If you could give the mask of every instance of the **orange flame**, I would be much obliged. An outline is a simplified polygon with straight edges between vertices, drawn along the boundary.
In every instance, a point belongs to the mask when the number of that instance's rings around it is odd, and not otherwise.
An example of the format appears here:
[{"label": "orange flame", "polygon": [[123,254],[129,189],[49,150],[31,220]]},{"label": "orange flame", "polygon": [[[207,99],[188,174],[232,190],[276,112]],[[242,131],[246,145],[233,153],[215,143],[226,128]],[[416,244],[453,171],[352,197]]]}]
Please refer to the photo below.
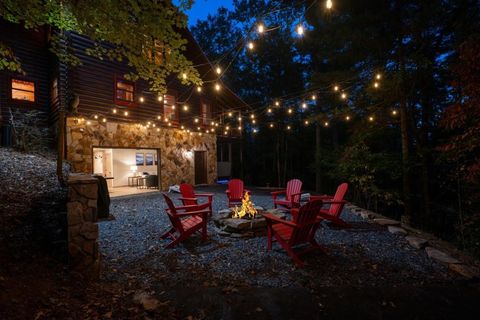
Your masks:
[{"label": "orange flame", "polygon": [[257,213],[257,211],[254,207],[253,203],[250,201],[250,197],[248,193],[246,191],[242,199],[242,204],[240,208],[239,209],[236,205],[233,209],[232,216],[232,218],[237,218],[239,219],[244,217],[245,216],[249,216],[247,217],[253,219]]}]

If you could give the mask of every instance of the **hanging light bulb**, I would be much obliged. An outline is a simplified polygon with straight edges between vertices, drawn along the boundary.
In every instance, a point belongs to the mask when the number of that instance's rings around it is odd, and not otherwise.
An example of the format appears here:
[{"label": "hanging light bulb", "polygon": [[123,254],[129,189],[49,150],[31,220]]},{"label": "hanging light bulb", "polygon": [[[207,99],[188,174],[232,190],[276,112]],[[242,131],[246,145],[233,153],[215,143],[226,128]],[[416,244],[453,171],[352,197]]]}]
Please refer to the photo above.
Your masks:
[{"label": "hanging light bulb", "polygon": [[309,125],[309,121],[307,120],[306,119],[304,123],[306,124],[304,125]]},{"label": "hanging light bulb", "polygon": [[185,81],[187,79],[187,75],[188,74],[184,73],[183,72],[182,77]]},{"label": "hanging light bulb", "polygon": [[183,125],[182,124],[181,128],[183,131],[185,129]]},{"label": "hanging light bulb", "polygon": [[334,90],[336,93],[339,89],[339,86],[337,85],[334,86]]},{"label": "hanging light bulb", "polygon": [[298,35],[301,36],[305,35],[304,34],[304,27],[302,25],[298,25],[300,26],[297,26],[297,30],[296,30]]},{"label": "hanging light bulb", "polygon": [[257,133],[257,129],[253,129],[253,133]]},{"label": "hanging light bulb", "polygon": [[107,122],[107,119],[106,118],[103,118],[102,122],[105,122],[103,123]]},{"label": "hanging light bulb", "polygon": [[375,88],[378,88],[379,87],[379,83],[377,82],[375,82],[374,85]]},{"label": "hanging light bulb", "polygon": [[157,128],[156,131],[159,132],[160,132],[160,128]]},{"label": "hanging light bulb", "polygon": [[254,113],[253,115],[252,113],[250,117],[252,118],[250,119],[252,119],[256,118],[255,117]]},{"label": "hanging light bulb", "polygon": [[381,75],[379,72],[376,76],[376,79],[379,80],[381,79]]},{"label": "hanging light bulb", "polygon": [[172,106],[173,111],[176,107],[175,105],[172,105]]},{"label": "hanging light bulb", "polygon": [[273,126],[275,125],[271,123],[269,126],[271,128],[275,127]]},{"label": "hanging light bulb", "polygon": [[98,119],[98,115],[94,115],[94,119]]},{"label": "hanging light bulb", "polygon": [[272,113],[272,109],[270,108],[268,108],[267,112],[270,113]]},{"label": "hanging light bulb", "polygon": [[287,130],[290,130],[291,128],[291,126],[289,124],[287,127]]},{"label": "hanging light bulb", "polygon": [[324,126],[327,127],[329,126],[329,122],[327,120],[325,123],[324,121]]},{"label": "hanging light bulb", "polygon": [[256,122],[255,118],[254,120],[253,118],[252,123],[255,124]]},{"label": "hanging light bulb", "polygon": [[232,112],[229,112],[228,115],[230,117],[232,117],[233,113],[232,115]]},{"label": "hanging light bulb", "polygon": [[189,107],[188,105],[184,105],[183,108],[184,111],[188,111]]},{"label": "hanging light bulb", "polygon": [[217,66],[215,71],[216,71],[217,74],[221,74],[222,71],[220,67],[218,66]]},{"label": "hanging light bulb", "polygon": [[288,110],[289,115],[290,114],[294,113],[293,112],[293,111],[290,107]]},{"label": "hanging light bulb", "polygon": [[253,50],[254,48],[254,43],[250,41],[248,44],[248,49]]},{"label": "hanging light bulb", "polygon": [[156,117],[158,118],[156,119],[161,120],[161,116],[160,115]]},{"label": "hanging light bulb", "polygon": [[112,111],[113,114],[116,114],[117,113],[117,109],[114,108]]},{"label": "hanging light bulb", "polygon": [[230,129],[229,125],[228,127],[227,125],[225,129],[228,131]]},{"label": "hanging light bulb", "polygon": [[275,101],[275,106],[279,106],[280,105],[279,101]]},{"label": "hanging light bulb", "polygon": [[239,131],[243,129],[242,128],[240,125],[238,128]]},{"label": "hanging light bulb", "polygon": [[345,100],[347,98],[347,94],[346,93],[342,93],[341,96],[341,98]]},{"label": "hanging light bulb", "polygon": [[350,116],[346,116],[345,119],[347,121],[349,121],[351,119]]},{"label": "hanging light bulb", "polygon": [[314,100],[316,100],[316,95],[312,95],[311,99]]},{"label": "hanging light bulb", "polygon": [[392,115],[395,115],[393,116],[397,115],[397,110],[393,110],[392,113]]},{"label": "hanging light bulb", "polygon": [[197,86],[197,89],[196,87],[197,92],[202,92],[202,87],[201,86]]},{"label": "hanging light bulb", "polygon": [[142,95],[139,99],[139,100],[142,104],[144,102],[144,98]]},{"label": "hanging light bulb", "polygon": [[220,86],[218,83],[216,84],[215,85],[215,90],[218,91],[219,91],[221,87]]},{"label": "hanging light bulb", "polygon": [[264,33],[265,29],[263,24],[261,23],[259,23],[257,27],[258,34],[259,33],[261,34]]},{"label": "hanging light bulb", "polygon": [[241,116],[240,116],[237,118],[240,123],[242,120]]},{"label": "hanging light bulb", "polygon": [[307,104],[306,103],[302,103],[302,108],[305,109],[307,108]]},{"label": "hanging light bulb", "polygon": [[374,119],[374,118],[375,117],[371,116],[368,118],[371,123]]},{"label": "hanging light bulb", "polygon": [[330,10],[331,8],[332,10],[333,5],[332,0],[327,0],[326,3],[326,8]]},{"label": "hanging light bulb", "polygon": [[89,120],[85,123],[88,125],[92,124],[91,123],[91,121]]},{"label": "hanging light bulb", "polygon": [[196,117],[194,120],[195,123],[198,123],[199,121],[198,117],[197,119]]},{"label": "hanging light bulb", "polygon": [[128,116],[129,112],[128,114],[128,111],[125,111],[124,114],[126,116]]},{"label": "hanging light bulb", "polygon": [[226,131],[224,131],[224,135],[227,135],[229,133]]},{"label": "hanging light bulb", "polygon": [[160,103],[163,99],[163,98],[160,94],[157,98],[157,99]]}]

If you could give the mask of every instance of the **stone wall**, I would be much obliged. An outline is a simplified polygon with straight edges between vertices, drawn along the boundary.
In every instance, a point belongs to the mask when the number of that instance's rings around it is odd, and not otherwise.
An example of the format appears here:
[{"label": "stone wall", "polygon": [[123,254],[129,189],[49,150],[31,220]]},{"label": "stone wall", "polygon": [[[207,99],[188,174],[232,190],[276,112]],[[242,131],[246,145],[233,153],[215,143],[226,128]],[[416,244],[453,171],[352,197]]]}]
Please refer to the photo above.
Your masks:
[{"label": "stone wall", "polygon": [[73,164],[73,171],[77,172],[92,173],[93,168],[92,147],[152,148],[160,149],[160,160],[161,170],[160,183],[161,189],[165,190],[171,185],[178,184],[182,181],[194,184],[194,151],[207,151],[208,183],[213,184],[217,179],[216,146],[216,136],[212,134],[190,134],[179,129],[162,127],[156,128],[135,124],[97,121],[90,120],[88,124],[80,119],[69,117],[67,121],[67,159]]},{"label": "stone wall", "polygon": [[88,277],[97,277],[99,273],[100,263],[97,240],[99,235],[97,220],[97,194],[98,190],[97,179],[89,175],[81,174],[70,174],[68,182],[68,194],[67,211],[68,233],[68,250],[72,269]]}]

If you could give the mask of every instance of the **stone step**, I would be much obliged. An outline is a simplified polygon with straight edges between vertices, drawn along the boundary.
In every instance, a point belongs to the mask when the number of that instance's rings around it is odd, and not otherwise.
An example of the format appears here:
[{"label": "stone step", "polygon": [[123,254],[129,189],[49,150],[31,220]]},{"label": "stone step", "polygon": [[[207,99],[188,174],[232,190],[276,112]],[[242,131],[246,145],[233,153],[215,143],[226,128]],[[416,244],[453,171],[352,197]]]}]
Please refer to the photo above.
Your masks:
[{"label": "stone step", "polygon": [[426,247],[425,250],[429,258],[445,263],[450,264],[456,264],[460,263],[460,261],[441,251],[432,247]]},{"label": "stone step", "polygon": [[395,220],[383,218],[376,218],[375,217],[374,222],[381,225],[389,226],[393,226],[400,225],[400,222]]},{"label": "stone step", "polygon": [[411,246],[417,249],[422,249],[428,245],[428,240],[413,236],[407,236],[405,239]]}]

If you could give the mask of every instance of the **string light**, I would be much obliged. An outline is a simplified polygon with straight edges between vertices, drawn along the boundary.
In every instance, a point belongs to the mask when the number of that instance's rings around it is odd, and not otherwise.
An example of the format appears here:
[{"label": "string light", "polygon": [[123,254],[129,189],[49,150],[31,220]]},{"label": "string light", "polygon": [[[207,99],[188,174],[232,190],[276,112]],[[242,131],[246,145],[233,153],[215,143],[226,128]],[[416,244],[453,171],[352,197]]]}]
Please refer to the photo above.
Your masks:
[{"label": "string light", "polygon": [[302,108],[305,109],[307,108],[307,104],[306,103],[302,103]]},{"label": "string light", "polygon": [[226,131],[224,131],[224,135],[227,135],[229,133]]},{"label": "string light", "polygon": [[160,94],[157,98],[157,99],[160,103],[163,99],[163,98]]},{"label": "string light", "polygon": [[339,86],[337,85],[334,86],[334,90],[336,93],[339,89]]},{"label": "string light", "polygon": [[279,101],[275,101],[275,106],[279,106],[280,104],[280,102]]},{"label": "string light", "polygon": [[252,118],[250,119],[252,119],[256,118],[255,117],[254,113],[253,115],[252,113],[250,117]]},{"label": "string light", "polygon": [[239,125],[238,130],[241,131],[242,129],[241,125],[240,127]]},{"label": "string light", "polygon": [[124,114],[126,116],[128,116],[129,112],[128,114],[128,111],[125,111]]},{"label": "string light", "polygon": [[142,104],[144,102],[144,98],[142,95],[139,99],[139,100]]},{"label": "string light", "polygon": [[198,123],[199,121],[198,117],[197,119],[196,117],[194,120],[195,123]]},{"label": "string light", "polygon": [[381,74],[377,74],[376,77],[377,80],[380,80],[381,78]]},{"label": "string light", "polygon": [[172,109],[175,110],[176,106],[174,105],[172,105]]},{"label": "string light", "polygon": [[291,128],[291,126],[289,124],[287,127],[287,130],[290,130]]},{"label": "string light", "polygon": [[330,126],[329,125],[329,122],[325,122],[324,125],[326,127]]},{"label": "string light", "polygon": [[252,119],[252,124],[255,124],[256,122],[255,118],[253,121]]},{"label": "string light", "polygon": [[272,113],[272,109],[270,108],[268,108],[267,112],[270,113]]},{"label": "string light", "polygon": [[288,110],[289,115],[290,114],[294,113],[293,112],[293,111],[290,107]]},{"label": "string light", "polygon": [[257,133],[257,129],[253,129],[253,133]]},{"label": "string light", "polygon": [[211,124],[211,126],[214,126],[215,124],[216,123],[212,121]]},{"label": "string light", "polygon": [[187,75],[188,74],[184,73],[183,72],[182,77],[185,81],[187,79]]},{"label": "string light", "polygon": [[160,128],[157,128],[156,131],[159,132],[160,132]]},{"label": "string light", "polygon": [[238,120],[240,123],[242,120],[242,119],[239,115]]},{"label": "string light", "polygon": [[161,116],[160,115],[156,117],[158,118],[156,119],[161,120]]},{"label": "string light", "polygon": [[229,125],[228,127],[227,125],[225,129],[228,131],[230,129]]},{"label": "string light", "polygon": [[183,125],[182,124],[181,128],[183,131],[185,129]]},{"label": "string light", "polygon": [[262,32],[263,34],[265,30],[264,29],[264,25],[261,23],[260,23],[257,28],[258,33],[262,34]]},{"label": "string light", "polygon": [[202,87],[198,86],[197,85],[197,89],[196,87],[197,92],[202,92]]},{"label": "string light", "polygon": [[316,95],[312,95],[311,99],[312,97],[312,100],[316,100]]},{"label": "string light", "polygon": [[377,82],[375,82],[374,85],[375,88],[378,88],[379,87],[379,83]]},{"label": "string light", "polygon": [[298,25],[300,26],[297,26],[297,33],[299,36],[303,36],[304,34],[304,27],[302,25]]},{"label": "string light", "polygon": [[275,125],[271,123],[269,126],[271,128],[275,127],[273,126]]},{"label": "string light", "polygon": [[250,41],[248,44],[248,49],[253,50],[254,48],[254,43]]},{"label": "string light", "polygon": [[345,100],[347,98],[347,94],[346,93],[342,93],[341,96],[341,98]]},{"label": "string light", "polygon": [[367,119],[371,122],[375,119],[373,118],[375,117],[371,116]]},{"label": "string light", "polygon": [[345,119],[347,121],[351,120],[350,119],[350,116],[346,116]]},{"label": "string light", "polygon": [[392,113],[392,115],[395,115],[393,116],[397,115],[397,110],[393,110]]},{"label": "string light", "polygon": [[98,119],[98,115],[94,115],[94,119]]},{"label": "string light", "polygon": [[184,111],[188,111],[189,107],[188,105],[184,105],[183,108]]},{"label": "string light", "polygon": [[217,66],[215,71],[216,71],[217,74],[221,74],[222,71],[220,67],[218,66]]},{"label": "string light", "polygon": [[156,127],[156,126],[155,122],[153,125],[152,123],[152,127]]},{"label": "string light", "polygon": [[332,10],[333,5],[332,0],[327,0],[326,3],[326,8],[330,10],[331,8]]},{"label": "string light", "polygon": [[91,121],[87,121],[86,124],[89,125],[91,124]]},{"label": "string light", "polygon": [[118,113],[117,112],[117,109],[113,109],[112,112],[114,114]]},{"label": "string light", "polygon": [[306,119],[304,123],[306,124],[304,125],[309,125],[309,121],[307,120]]},{"label": "string light", "polygon": [[216,84],[215,85],[215,90],[218,91],[219,91],[221,87],[220,86],[218,83]]},{"label": "string light", "polygon": [[106,118],[102,118],[104,119],[102,120],[104,123],[108,121],[107,120]]}]

